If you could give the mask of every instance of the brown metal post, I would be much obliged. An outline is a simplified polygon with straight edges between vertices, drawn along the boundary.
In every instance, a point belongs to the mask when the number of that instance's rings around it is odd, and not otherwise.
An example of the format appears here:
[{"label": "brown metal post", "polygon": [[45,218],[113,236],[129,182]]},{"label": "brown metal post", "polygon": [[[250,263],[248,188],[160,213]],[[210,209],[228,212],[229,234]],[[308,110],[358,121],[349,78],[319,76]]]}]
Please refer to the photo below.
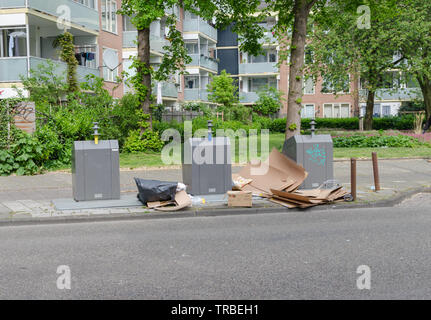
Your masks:
[{"label": "brown metal post", "polygon": [[356,158],[351,158],[351,194],[354,202],[355,200],[356,202],[357,194],[357,183],[356,179],[357,175],[356,164]]},{"label": "brown metal post", "polygon": [[375,191],[377,191],[381,190],[380,185],[379,175],[378,162],[377,153],[375,152],[373,152],[372,155],[373,171],[374,175]]}]

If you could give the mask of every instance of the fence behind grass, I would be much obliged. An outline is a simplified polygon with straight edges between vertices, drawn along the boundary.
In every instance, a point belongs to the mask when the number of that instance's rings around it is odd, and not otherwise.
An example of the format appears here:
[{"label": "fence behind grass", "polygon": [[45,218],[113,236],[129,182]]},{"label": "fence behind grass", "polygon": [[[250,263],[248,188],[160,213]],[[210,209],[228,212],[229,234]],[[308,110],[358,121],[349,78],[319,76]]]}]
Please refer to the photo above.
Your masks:
[{"label": "fence behind grass", "polygon": [[170,122],[175,121],[179,123],[181,123],[185,121],[193,120],[195,118],[203,116],[203,112],[189,111],[165,111],[162,116],[162,121],[166,122]]}]

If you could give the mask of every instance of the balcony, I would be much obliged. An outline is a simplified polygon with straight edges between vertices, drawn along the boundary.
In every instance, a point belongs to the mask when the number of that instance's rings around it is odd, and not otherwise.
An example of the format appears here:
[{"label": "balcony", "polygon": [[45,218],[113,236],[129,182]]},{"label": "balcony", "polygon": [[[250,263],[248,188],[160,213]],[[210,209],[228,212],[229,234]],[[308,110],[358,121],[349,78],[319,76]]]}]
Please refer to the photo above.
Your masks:
[{"label": "balcony", "polygon": [[184,100],[187,101],[201,101],[208,102],[208,91],[203,89],[185,89],[184,92]]},{"label": "balcony", "polygon": [[123,34],[123,48],[136,48],[136,44],[135,41],[137,41],[137,31],[124,31]]},{"label": "balcony", "polygon": [[200,18],[196,19],[192,19],[186,20],[184,22],[184,26],[183,31],[186,32],[199,32],[203,34],[207,37],[217,42],[218,38],[218,34],[216,29]]},{"label": "balcony", "polygon": [[[84,82],[86,81],[85,77],[88,75],[92,74],[100,78],[100,74],[99,69],[85,67],[83,66],[77,66],[77,73],[78,81],[80,82]],[[54,63],[56,74],[56,75],[65,77],[64,76],[65,74],[67,69],[67,65],[63,62],[59,61],[51,60],[50,61]],[[38,65],[47,63],[48,59],[41,58],[35,57],[30,57],[30,68],[34,70],[37,69]]]},{"label": "balcony", "polygon": [[21,81],[20,76],[27,76],[27,57],[18,57],[16,58],[0,58],[0,82],[17,82]]},{"label": "balcony", "polygon": [[[60,13],[57,13],[57,9],[61,6],[67,6],[71,11],[71,22],[80,26],[97,31],[99,31],[99,14],[97,10],[91,8],[71,0],[56,0],[53,6],[53,1],[41,0],[28,0],[28,8],[42,12],[56,17],[60,17]],[[0,9],[11,8],[22,8],[26,7],[26,0],[0,0]]]},{"label": "balcony", "polygon": [[[150,43],[151,51],[160,53],[164,53],[163,47],[171,45],[169,41],[165,39],[151,36],[150,41]],[[123,48],[136,48],[137,35],[137,31],[125,31],[127,32],[123,32]]]},{"label": "balcony", "polygon": [[[375,96],[376,101],[382,100],[385,101],[407,101],[419,98],[422,98],[422,94],[420,88],[401,88],[399,89],[378,89],[376,92],[376,98]],[[367,90],[360,89],[359,94],[361,99],[366,101],[367,97]]]},{"label": "balcony", "polygon": [[[0,58],[0,70],[3,70],[0,74],[0,82],[21,82],[20,76],[27,77],[28,73],[28,66],[26,57],[19,57],[15,58]],[[84,82],[86,76],[92,74],[96,76],[100,76],[100,73],[98,69],[90,68],[81,66],[78,66],[77,69],[78,82]],[[65,80],[65,73],[67,68],[66,64],[60,61],[48,60],[53,62],[56,68],[55,72],[57,76],[63,76]],[[38,65],[47,63],[48,59],[46,59],[35,57],[30,57],[30,69],[37,70]]]},{"label": "balcony", "polygon": [[[165,98],[170,98],[177,99],[178,97],[178,88],[176,84],[171,82],[166,82],[162,83],[162,97]],[[156,96],[157,94],[157,84],[155,84],[155,86],[153,89],[152,93]]]},{"label": "balcony", "polygon": [[205,68],[210,70],[214,72],[218,72],[218,64],[215,60],[203,55],[193,54],[189,55],[192,58],[192,62],[187,66],[200,67]]},{"label": "balcony", "polygon": [[[258,40],[259,44],[266,45],[271,45],[276,46],[278,43],[278,39],[274,36],[272,32],[269,31],[264,33],[264,37]],[[240,40],[240,44],[242,43]]]},{"label": "balcony", "polygon": [[240,92],[239,96],[240,100],[240,103],[247,104],[251,104],[256,103],[257,100],[258,102],[259,97],[257,93],[255,92]]},{"label": "balcony", "polygon": [[26,1],[24,0],[0,0],[0,8],[2,9],[13,8],[17,8],[26,7]]},{"label": "balcony", "polygon": [[244,63],[239,65],[239,74],[243,75],[252,74],[270,74],[279,73],[279,69],[278,68],[277,63],[272,63],[266,62],[268,63]]}]

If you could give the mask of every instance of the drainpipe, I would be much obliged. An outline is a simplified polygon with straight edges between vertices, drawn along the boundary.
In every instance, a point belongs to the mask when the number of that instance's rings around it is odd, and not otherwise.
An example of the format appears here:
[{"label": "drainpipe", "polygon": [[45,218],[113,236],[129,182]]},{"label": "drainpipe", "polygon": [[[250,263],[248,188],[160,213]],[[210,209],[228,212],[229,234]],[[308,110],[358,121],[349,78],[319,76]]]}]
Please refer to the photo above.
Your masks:
[{"label": "drainpipe", "polygon": [[[30,67],[31,69],[30,60],[30,29],[29,25],[28,14],[26,14],[26,37],[27,55],[27,77],[30,77]],[[28,0],[27,1],[28,3]]]}]

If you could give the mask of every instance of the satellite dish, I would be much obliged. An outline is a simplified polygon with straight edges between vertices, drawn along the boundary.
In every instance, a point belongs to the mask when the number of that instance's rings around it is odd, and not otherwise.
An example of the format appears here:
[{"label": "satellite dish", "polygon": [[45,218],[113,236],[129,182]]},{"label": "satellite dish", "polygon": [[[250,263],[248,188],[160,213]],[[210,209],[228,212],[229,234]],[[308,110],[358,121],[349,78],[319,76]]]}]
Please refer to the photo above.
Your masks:
[{"label": "satellite dish", "polygon": [[109,49],[105,49],[103,53],[103,61],[105,66],[111,70],[112,70],[116,69],[119,65],[118,58],[118,54],[115,50]]}]

